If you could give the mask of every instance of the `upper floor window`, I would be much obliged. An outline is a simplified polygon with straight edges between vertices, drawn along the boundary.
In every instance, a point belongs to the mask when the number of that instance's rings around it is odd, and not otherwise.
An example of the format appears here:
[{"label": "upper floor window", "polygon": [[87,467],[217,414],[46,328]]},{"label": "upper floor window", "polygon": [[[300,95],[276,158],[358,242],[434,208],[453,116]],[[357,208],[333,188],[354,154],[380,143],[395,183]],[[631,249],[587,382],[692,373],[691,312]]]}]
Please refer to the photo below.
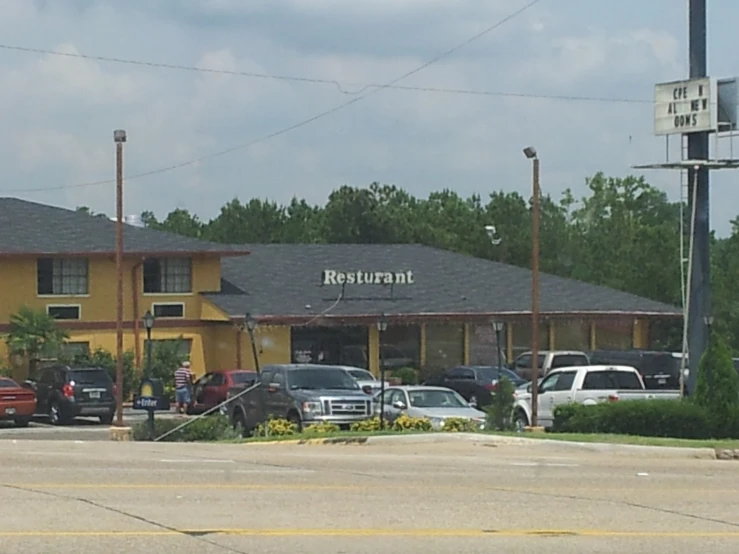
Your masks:
[{"label": "upper floor window", "polygon": [[151,294],[164,293],[190,293],[192,290],[192,279],[191,279],[192,267],[191,258],[148,258],[144,261],[143,270],[143,292]]},{"label": "upper floor window", "polygon": [[37,294],[42,295],[88,295],[88,260],[84,258],[38,258],[37,263]]}]

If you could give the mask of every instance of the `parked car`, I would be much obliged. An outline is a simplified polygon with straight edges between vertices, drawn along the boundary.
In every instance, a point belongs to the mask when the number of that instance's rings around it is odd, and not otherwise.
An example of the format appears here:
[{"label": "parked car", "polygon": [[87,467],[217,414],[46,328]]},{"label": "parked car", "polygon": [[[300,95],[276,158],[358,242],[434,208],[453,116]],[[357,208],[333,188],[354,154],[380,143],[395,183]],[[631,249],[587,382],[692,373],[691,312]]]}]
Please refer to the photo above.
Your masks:
[{"label": "parked car", "polygon": [[[646,390],[640,374],[635,368],[628,366],[593,365],[556,369],[540,381],[538,392],[538,424],[546,428],[551,427],[554,417],[554,409],[558,406],[570,403],[577,403],[585,405],[592,405],[604,402],[650,399],[676,399],[680,397],[679,391],[657,390]],[[531,384],[525,392],[517,391],[513,409],[513,423],[519,431],[531,423]]]},{"label": "parked car", "polygon": [[21,386],[17,382],[10,378],[4,377],[0,377],[0,421],[13,421],[16,427],[28,427],[36,408],[36,395],[30,388]]},{"label": "parked car", "polygon": [[676,356],[671,352],[639,350],[634,349],[621,351],[601,350],[592,351],[588,354],[592,364],[605,365],[612,364],[632,366],[638,370],[645,384],[645,388],[657,390],[661,389],[678,390],[680,386],[680,378],[681,352]]},{"label": "parked car", "polygon": [[[563,367],[570,367],[590,365],[591,361],[586,353],[581,351],[556,351],[542,350],[537,353],[538,365],[538,373],[539,377],[545,377],[551,370]],[[524,352],[515,359],[510,367],[524,380],[529,382],[532,378],[533,374],[532,352]]]},{"label": "parked car", "polygon": [[[229,388],[239,386],[244,388],[253,385],[257,379],[257,371],[245,370],[217,370],[206,373],[193,383],[193,401],[188,408],[188,414],[199,414],[207,411],[224,402],[226,399]],[[219,410],[224,414],[228,411],[226,405]]]},{"label": "parked car", "polygon": [[514,386],[518,386],[526,382],[510,370],[505,368],[499,368],[488,366],[459,366],[445,371],[437,377],[427,380],[423,385],[446,387],[459,393],[467,402],[481,408],[490,405],[493,397],[492,393],[496,390],[498,381],[502,377],[506,378],[512,382]]},{"label": "parked car", "polygon": [[[382,345],[380,349],[380,358],[386,370],[389,371],[415,365],[414,359],[406,355],[399,347],[391,345]],[[342,365],[358,367],[366,367],[369,362],[369,358],[367,348],[362,346],[345,346],[342,351],[340,358]]]},{"label": "parked car", "polygon": [[[322,422],[333,423],[342,428],[348,428],[352,423],[369,418],[373,413],[373,399],[360,389],[355,379],[344,370],[336,366],[312,364],[276,364],[266,366],[262,369],[259,387],[243,394],[228,404],[228,416],[235,428],[240,428],[245,437],[270,416],[289,420],[300,429],[309,424]],[[228,394],[233,396],[244,390],[240,387],[233,387]]]},{"label": "parked car", "polygon": [[97,416],[102,424],[111,424],[116,411],[115,386],[108,372],[104,368],[57,365],[41,368],[37,379],[31,379],[27,381],[36,393],[36,414],[47,416],[53,425],[62,425],[70,423],[78,416]]},{"label": "parked car", "polygon": [[[382,381],[378,380],[372,373],[365,369],[348,366],[336,366],[345,370],[355,379],[362,390],[367,394],[373,394],[381,389],[381,385]],[[389,382],[385,381],[385,386],[386,388],[390,386]]]},{"label": "parked car", "polygon": [[[443,429],[446,419],[453,418],[461,418],[473,421],[482,429],[485,425],[486,417],[485,413],[473,407],[457,392],[448,388],[431,386],[417,385],[413,386],[395,386],[388,388],[385,392],[384,413],[387,421],[391,422],[402,414],[418,418],[427,418],[435,430]],[[382,408],[379,396],[375,396],[375,412],[378,416]]]}]

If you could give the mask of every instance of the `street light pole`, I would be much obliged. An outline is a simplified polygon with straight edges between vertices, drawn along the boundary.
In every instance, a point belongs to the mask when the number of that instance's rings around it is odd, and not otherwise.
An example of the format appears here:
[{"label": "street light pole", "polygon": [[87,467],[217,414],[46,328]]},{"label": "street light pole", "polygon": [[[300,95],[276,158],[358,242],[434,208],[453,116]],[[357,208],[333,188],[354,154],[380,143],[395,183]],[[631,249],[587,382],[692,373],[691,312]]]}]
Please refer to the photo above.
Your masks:
[{"label": "street light pole", "polygon": [[258,378],[261,376],[261,372],[258,353],[254,333],[257,323],[257,322],[251,315],[247,313],[245,317],[244,324],[249,336],[252,352],[255,368]]},{"label": "street light pole", "polygon": [[531,303],[532,311],[531,328],[532,336],[531,340],[532,362],[532,371],[531,426],[535,428],[538,424],[538,382],[539,374],[538,357],[539,335],[539,305],[538,300],[539,290],[539,234],[540,208],[539,159],[535,147],[527,146],[523,151],[526,157],[532,160],[532,242],[532,260],[531,264],[532,278],[532,296]]},{"label": "street light pole", "polygon": [[119,428],[123,426],[123,315],[123,145],[126,141],[126,130],[115,130],[113,134],[116,147],[116,253],[117,296],[116,309],[116,424]]},{"label": "street light pole", "polygon": [[504,403],[501,391],[501,384],[503,377],[502,370],[503,366],[502,361],[501,344],[501,336],[504,325],[504,323],[496,320],[491,323],[495,332],[496,340],[497,361],[498,373],[496,396],[498,402],[497,417],[499,430],[503,430],[504,425],[503,424],[504,420],[503,407]]},{"label": "street light pole", "polygon": [[385,416],[384,418],[385,402],[385,365],[383,353],[384,333],[387,328],[387,320],[385,314],[382,314],[377,323],[377,326],[379,338],[379,350],[380,378],[381,381],[380,386],[380,422],[379,420],[380,430],[384,430]]},{"label": "street light pole", "polygon": [[[147,340],[146,347],[146,357],[145,378],[151,379],[152,367],[152,331],[156,317],[148,310],[143,317],[143,323],[146,333]],[[149,408],[147,415],[149,438],[150,440],[154,440],[155,431],[154,416],[154,410]]]}]

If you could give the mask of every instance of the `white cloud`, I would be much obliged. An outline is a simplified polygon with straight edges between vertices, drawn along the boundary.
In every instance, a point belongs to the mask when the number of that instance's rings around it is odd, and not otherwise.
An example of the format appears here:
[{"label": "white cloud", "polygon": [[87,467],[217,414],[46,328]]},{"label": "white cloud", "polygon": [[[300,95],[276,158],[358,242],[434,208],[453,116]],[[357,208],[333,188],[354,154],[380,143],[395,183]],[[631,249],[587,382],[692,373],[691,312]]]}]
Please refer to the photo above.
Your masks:
[{"label": "white cloud", "polygon": [[[208,219],[230,198],[268,197],[283,202],[295,194],[317,202],[342,183],[361,185],[377,180],[392,182],[418,195],[449,186],[464,194],[489,192],[501,188],[527,193],[529,169],[520,149],[531,142],[541,151],[547,191],[555,195],[567,186],[581,194],[585,177],[599,169],[625,175],[632,161],[656,161],[664,145],[652,136],[650,106],[383,90],[335,114],[261,143],[254,141],[355,98],[364,83],[385,83],[418,66],[524,5],[526,1],[432,0],[190,0],[181,2],[133,0],[125,3],[99,0],[34,3],[28,0],[6,0],[0,19],[3,41],[25,46],[244,72],[313,77],[355,84],[317,84],[173,70],[0,50],[0,108],[4,124],[0,131],[0,161],[5,173],[0,192],[113,178],[113,128],[126,128],[130,137],[125,149],[126,212],[152,209],[162,215],[175,207],[186,207]],[[677,78],[683,73],[682,22],[666,24],[659,10],[644,12],[637,28],[626,7],[615,4],[591,17],[566,6],[555,9],[543,2],[506,25],[401,83],[416,86],[552,94],[651,98],[653,82]],[[110,186],[25,194],[31,199],[113,212]],[[203,161],[139,180],[132,175],[202,157]],[[716,224],[734,216],[727,201],[711,210]],[[209,158],[210,153],[252,143],[227,155]],[[649,175],[654,182],[669,184],[670,177]],[[672,0],[652,0],[665,8]]]}]

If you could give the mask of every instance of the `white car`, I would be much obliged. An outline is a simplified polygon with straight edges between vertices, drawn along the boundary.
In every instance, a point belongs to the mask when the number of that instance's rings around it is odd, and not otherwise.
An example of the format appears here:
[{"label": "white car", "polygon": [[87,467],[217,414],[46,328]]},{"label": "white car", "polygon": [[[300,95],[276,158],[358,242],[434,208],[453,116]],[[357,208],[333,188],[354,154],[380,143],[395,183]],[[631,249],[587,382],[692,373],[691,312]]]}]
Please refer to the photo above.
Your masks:
[{"label": "white car", "polygon": [[[375,377],[372,373],[365,369],[348,366],[338,366],[352,376],[357,382],[360,387],[365,393],[374,395],[378,391],[381,389],[381,381],[375,378]],[[385,387],[387,388],[391,385],[385,380]]]},{"label": "white car", "polygon": [[[477,424],[480,429],[484,429],[486,421],[486,414],[472,406],[457,392],[445,387],[425,386],[395,386],[387,388],[384,393],[384,413],[388,422],[392,422],[395,418],[403,414],[416,418],[427,418],[435,430],[443,429],[445,420],[451,418],[460,418],[470,420]],[[379,415],[381,409],[380,394],[376,394],[374,401],[376,414]]]}]

